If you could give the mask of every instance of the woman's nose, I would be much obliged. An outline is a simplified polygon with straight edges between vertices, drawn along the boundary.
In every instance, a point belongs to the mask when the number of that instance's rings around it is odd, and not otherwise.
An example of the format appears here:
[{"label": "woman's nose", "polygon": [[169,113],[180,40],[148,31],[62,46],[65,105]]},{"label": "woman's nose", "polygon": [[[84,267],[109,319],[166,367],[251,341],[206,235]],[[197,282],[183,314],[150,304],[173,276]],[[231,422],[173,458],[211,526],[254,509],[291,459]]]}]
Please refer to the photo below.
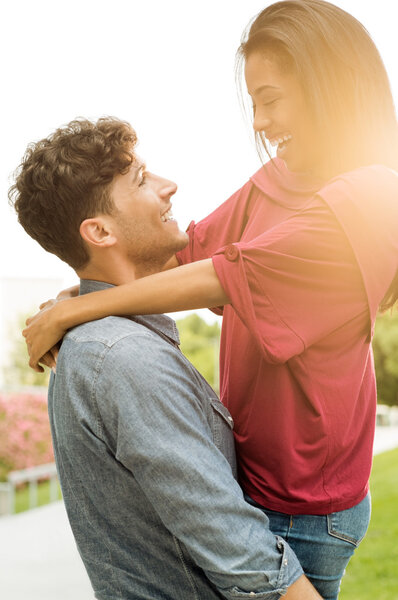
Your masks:
[{"label": "woman's nose", "polygon": [[265,112],[260,110],[256,110],[256,111],[253,118],[253,129],[257,132],[265,131],[270,129],[270,125],[271,121],[267,114]]}]

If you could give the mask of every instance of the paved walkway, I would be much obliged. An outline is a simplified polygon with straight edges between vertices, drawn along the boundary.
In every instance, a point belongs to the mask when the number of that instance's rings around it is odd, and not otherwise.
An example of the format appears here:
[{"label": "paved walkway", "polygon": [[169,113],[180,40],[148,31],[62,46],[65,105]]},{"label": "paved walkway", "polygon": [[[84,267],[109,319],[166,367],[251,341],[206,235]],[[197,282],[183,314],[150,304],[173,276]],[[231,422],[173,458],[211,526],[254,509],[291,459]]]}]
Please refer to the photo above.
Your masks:
[{"label": "paved walkway", "polygon": [[[0,518],[0,600],[93,600],[94,596],[86,573],[75,545],[63,504],[61,501],[16,515]],[[398,446],[398,427],[379,427],[376,432],[375,447],[375,454],[391,449]]]},{"label": "paved walkway", "polygon": [[378,454],[385,451],[390,450],[398,446],[398,426],[388,426],[384,427],[376,427],[376,431],[374,445],[374,454]]},{"label": "paved walkway", "polygon": [[89,580],[75,545],[62,500],[60,501],[13,516],[0,518],[0,600],[92,600],[94,597]]}]

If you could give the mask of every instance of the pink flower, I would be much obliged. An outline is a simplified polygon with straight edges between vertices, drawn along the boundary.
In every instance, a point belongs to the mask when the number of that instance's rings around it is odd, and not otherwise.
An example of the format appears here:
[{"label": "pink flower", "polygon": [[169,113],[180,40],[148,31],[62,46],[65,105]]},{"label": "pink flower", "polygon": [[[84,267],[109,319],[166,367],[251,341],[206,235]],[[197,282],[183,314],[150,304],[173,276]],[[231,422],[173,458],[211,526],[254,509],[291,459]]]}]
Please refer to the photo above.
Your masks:
[{"label": "pink flower", "polygon": [[27,394],[22,393],[18,394],[0,394],[0,480],[5,480],[9,471],[21,469],[55,461],[54,458],[47,409],[47,399],[45,395]]}]

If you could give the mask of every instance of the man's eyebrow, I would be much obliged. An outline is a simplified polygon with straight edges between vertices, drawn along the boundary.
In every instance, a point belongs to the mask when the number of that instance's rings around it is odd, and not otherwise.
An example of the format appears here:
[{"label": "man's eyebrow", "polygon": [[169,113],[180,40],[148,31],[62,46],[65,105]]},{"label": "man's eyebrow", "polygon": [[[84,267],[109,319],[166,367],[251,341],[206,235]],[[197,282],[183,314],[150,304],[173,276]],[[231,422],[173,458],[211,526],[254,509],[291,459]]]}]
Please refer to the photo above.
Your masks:
[{"label": "man's eyebrow", "polygon": [[133,163],[134,171],[134,173],[131,181],[134,183],[136,182],[139,176],[142,171],[146,170],[146,164],[143,162]]}]

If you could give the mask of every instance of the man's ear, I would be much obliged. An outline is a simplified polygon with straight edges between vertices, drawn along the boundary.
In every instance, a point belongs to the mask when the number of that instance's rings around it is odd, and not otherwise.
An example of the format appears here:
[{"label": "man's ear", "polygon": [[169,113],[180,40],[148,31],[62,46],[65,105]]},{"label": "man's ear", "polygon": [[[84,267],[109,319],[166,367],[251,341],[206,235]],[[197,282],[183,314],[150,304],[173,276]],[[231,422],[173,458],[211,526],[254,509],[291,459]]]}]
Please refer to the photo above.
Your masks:
[{"label": "man's ear", "polygon": [[117,242],[116,237],[113,233],[112,229],[108,220],[104,215],[99,217],[89,218],[84,220],[81,224],[79,230],[81,236],[86,243],[92,246],[103,247],[108,247],[112,246]]}]

